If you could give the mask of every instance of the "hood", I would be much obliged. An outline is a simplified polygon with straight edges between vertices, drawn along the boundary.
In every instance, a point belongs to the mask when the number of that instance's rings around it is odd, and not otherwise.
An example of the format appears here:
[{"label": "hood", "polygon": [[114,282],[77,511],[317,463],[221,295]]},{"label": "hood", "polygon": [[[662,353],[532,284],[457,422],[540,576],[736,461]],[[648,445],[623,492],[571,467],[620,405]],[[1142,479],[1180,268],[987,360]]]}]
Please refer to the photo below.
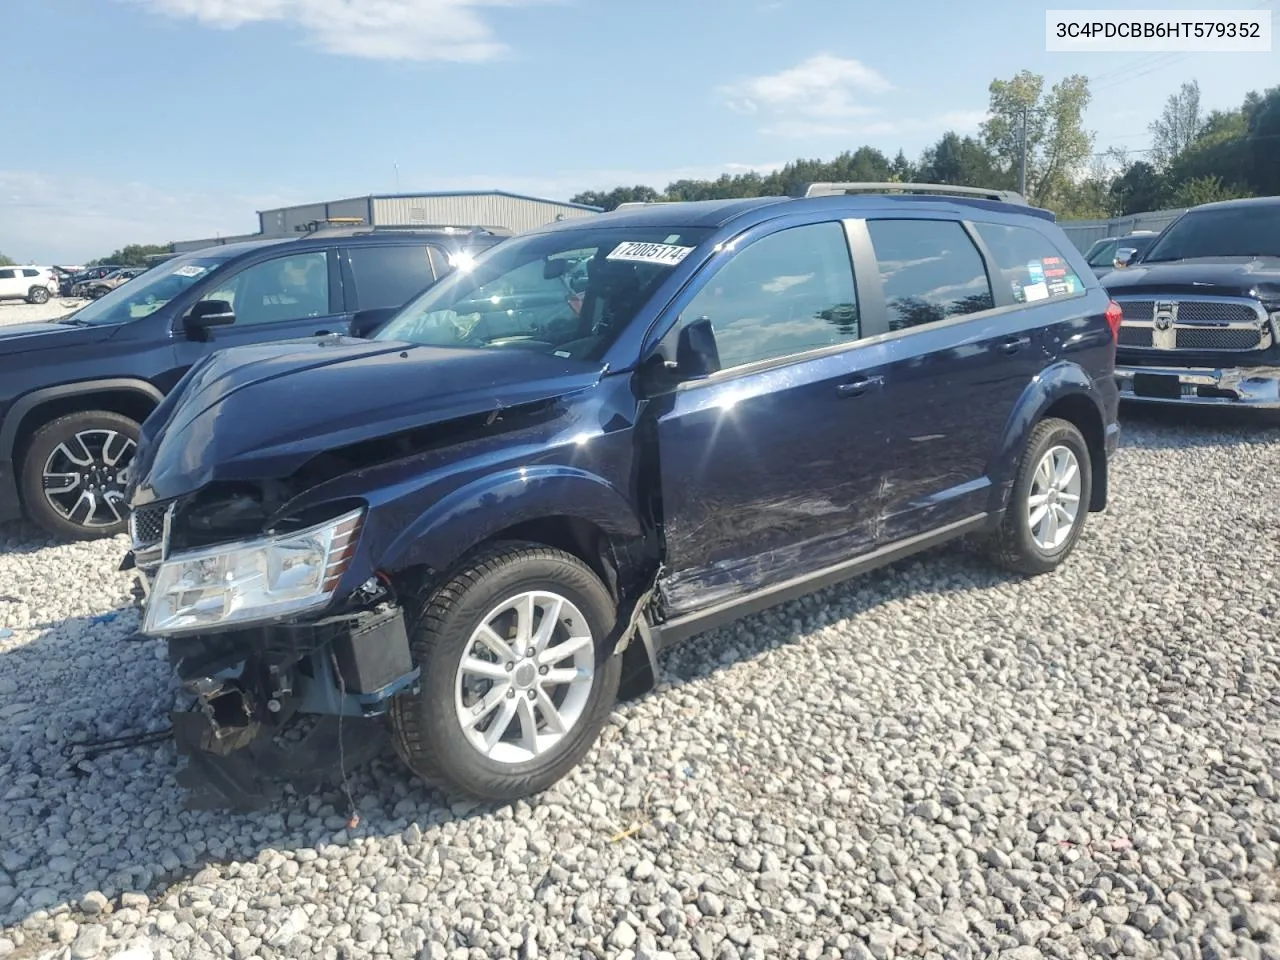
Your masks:
[{"label": "hood", "polygon": [[99,326],[81,326],[52,322],[33,322],[29,323],[0,326],[0,357],[24,353],[36,350],[67,347],[71,345],[95,343],[109,338],[116,331],[115,327],[103,325]]},{"label": "hood", "polygon": [[287,477],[316,455],[352,444],[464,417],[557,398],[597,383],[604,365],[520,350],[441,348],[333,337],[232,348],[215,353],[192,370],[147,422],[131,472],[135,480],[130,503],[139,506],[192,493],[214,481],[268,480]]},{"label": "hood", "polygon": [[1233,257],[1229,258],[1202,258],[1168,262],[1142,263],[1106,274],[1100,281],[1112,295],[1181,294],[1257,297],[1269,302],[1280,300],[1280,258],[1262,257],[1255,258]]}]

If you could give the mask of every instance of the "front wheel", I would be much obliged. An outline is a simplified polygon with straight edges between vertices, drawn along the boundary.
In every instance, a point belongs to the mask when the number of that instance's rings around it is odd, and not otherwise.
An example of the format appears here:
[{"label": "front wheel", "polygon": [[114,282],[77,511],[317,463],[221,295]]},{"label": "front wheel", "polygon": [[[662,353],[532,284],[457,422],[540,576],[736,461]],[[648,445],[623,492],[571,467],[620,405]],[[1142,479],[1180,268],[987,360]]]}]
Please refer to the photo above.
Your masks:
[{"label": "front wheel", "polygon": [[56,419],[37,430],[22,460],[20,479],[24,504],[31,519],[57,537],[74,540],[88,540],[117,535],[126,530],[128,511],[124,501],[125,483],[119,474],[133,461],[140,430],[138,422],[119,414],[101,410],[74,413]]},{"label": "front wheel", "polygon": [[1058,418],[1049,418],[1040,422],[1032,432],[1024,452],[1002,523],[991,542],[991,553],[997,562],[1010,571],[1026,575],[1038,575],[1052,571],[1062,564],[1074,547],[1083,529],[1091,497],[1092,464],[1087,442],[1074,424]]},{"label": "front wheel", "polygon": [[616,622],[615,604],[605,587],[583,562],[563,551],[531,543],[502,543],[485,550],[408,612],[413,659],[423,672],[420,693],[400,695],[391,706],[392,739],[402,760],[424,780],[479,799],[507,802],[543,791],[570,772],[594,744],[616,700],[621,668],[619,656],[607,655],[601,648]]}]

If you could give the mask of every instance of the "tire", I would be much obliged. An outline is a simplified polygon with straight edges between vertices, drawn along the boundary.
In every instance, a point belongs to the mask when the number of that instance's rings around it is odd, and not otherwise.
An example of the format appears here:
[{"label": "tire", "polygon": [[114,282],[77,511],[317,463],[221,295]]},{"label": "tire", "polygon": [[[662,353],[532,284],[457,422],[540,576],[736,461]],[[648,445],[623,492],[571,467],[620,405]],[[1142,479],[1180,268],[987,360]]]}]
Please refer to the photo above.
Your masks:
[{"label": "tire", "polygon": [[[532,543],[506,542],[481,550],[442,586],[412,602],[408,625],[413,659],[423,672],[419,693],[401,694],[391,704],[392,741],[403,762],[426,782],[475,799],[507,802],[544,791],[571,771],[594,744],[616,702],[621,670],[621,656],[601,656],[600,644],[616,624],[616,607],[607,589],[587,566],[567,552]],[[591,639],[575,656],[573,668],[565,668],[570,656],[540,668],[516,649],[511,662],[474,635],[485,622],[503,623],[504,615],[492,617],[512,599],[528,592],[553,594],[566,601],[546,649],[564,649],[585,623]],[[569,676],[591,665],[591,679],[567,681],[550,690],[549,698],[559,717],[572,716],[563,734],[548,730],[543,695],[524,687],[552,683],[533,674]],[[543,728],[546,741],[531,753],[524,718]],[[471,664],[480,661],[492,672],[486,680],[459,670],[465,654]],[[488,754],[477,742],[503,723]],[[487,711],[479,707],[495,691],[500,694]],[[533,607],[546,616],[550,607]],[[460,717],[467,710],[468,729]]]},{"label": "tire", "polygon": [[[138,422],[110,411],[80,411],[54,420],[37,430],[26,450],[19,468],[20,486],[26,511],[32,520],[54,536],[70,540],[91,540],[118,535],[126,530],[128,514],[123,502],[124,484],[118,481],[118,473],[133,459],[139,434]],[[54,480],[45,484],[46,467]]]},{"label": "tire", "polygon": [[[1079,538],[1089,511],[1092,475],[1090,451],[1084,437],[1075,425],[1062,419],[1047,418],[1035,426],[1027,443],[1001,524],[989,543],[989,552],[996,563],[1012,572],[1029,576],[1041,575],[1053,571],[1066,560]],[[1045,494],[1047,475],[1040,471],[1053,451],[1057,464],[1069,467],[1074,458],[1075,474],[1055,496]],[[1043,504],[1059,523],[1057,536],[1051,538],[1047,516],[1032,526],[1032,496],[1037,498],[1037,509]],[[1062,532],[1063,522],[1071,511],[1070,496],[1077,497],[1066,532]],[[1063,485],[1055,480],[1049,489]]]},{"label": "tire", "polygon": [[27,301],[32,304],[45,304],[50,298],[50,294],[47,287],[33,287],[28,291]]}]

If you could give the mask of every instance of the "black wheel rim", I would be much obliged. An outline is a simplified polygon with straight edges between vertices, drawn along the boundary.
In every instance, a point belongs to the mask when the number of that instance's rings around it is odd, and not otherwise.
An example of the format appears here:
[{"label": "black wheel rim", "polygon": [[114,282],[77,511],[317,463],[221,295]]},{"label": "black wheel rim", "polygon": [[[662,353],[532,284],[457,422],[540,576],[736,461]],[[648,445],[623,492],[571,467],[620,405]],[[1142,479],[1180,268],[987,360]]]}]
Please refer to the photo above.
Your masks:
[{"label": "black wheel rim", "polygon": [[125,487],[120,475],[131,461],[136,449],[136,441],[119,431],[110,429],[90,429],[80,431],[57,445],[46,460],[42,473],[43,492],[48,503],[63,519],[86,528],[107,528],[124,521],[127,511],[124,501]]}]

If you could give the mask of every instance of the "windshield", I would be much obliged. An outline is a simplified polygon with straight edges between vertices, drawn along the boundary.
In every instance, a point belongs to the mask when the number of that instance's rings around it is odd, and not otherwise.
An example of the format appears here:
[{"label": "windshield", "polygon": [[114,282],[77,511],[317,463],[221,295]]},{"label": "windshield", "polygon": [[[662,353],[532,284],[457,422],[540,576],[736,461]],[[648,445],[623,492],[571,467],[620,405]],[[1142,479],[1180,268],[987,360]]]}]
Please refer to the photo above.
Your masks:
[{"label": "windshield", "polygon": [[405,341],[420,345],[526,349],[580,359],[597,360],[640,310],[664,279],[712,231],[677,227],[581,228],[513,238],[487,250],[472,264],[460,264],[457,270],[405,306],[373,339]]},{"label": "windshield", "polygon": [[1259,256],[1280,257],[1280,221],[1275,205],[1241,206],[1188,212],[1172,224],[1142,259],[1143,263],[1161,262],[1204,257],[1244,257]]},{"label": "windshield", "polygon": [[141,273],[134,279],[117,287],[110,292],[70,315],[66,320],[85,325],[106,325],[124,323],[147,316],[162,307],[223,262],[219,259],[208,258],[166,263]]},{"label": "windshield", "polygon": [[1091,266],[1108,266],[1112,263],[1117,243],[1115,239],[1097,241],[1090,249],[1086,255],[1086,261]]}]

